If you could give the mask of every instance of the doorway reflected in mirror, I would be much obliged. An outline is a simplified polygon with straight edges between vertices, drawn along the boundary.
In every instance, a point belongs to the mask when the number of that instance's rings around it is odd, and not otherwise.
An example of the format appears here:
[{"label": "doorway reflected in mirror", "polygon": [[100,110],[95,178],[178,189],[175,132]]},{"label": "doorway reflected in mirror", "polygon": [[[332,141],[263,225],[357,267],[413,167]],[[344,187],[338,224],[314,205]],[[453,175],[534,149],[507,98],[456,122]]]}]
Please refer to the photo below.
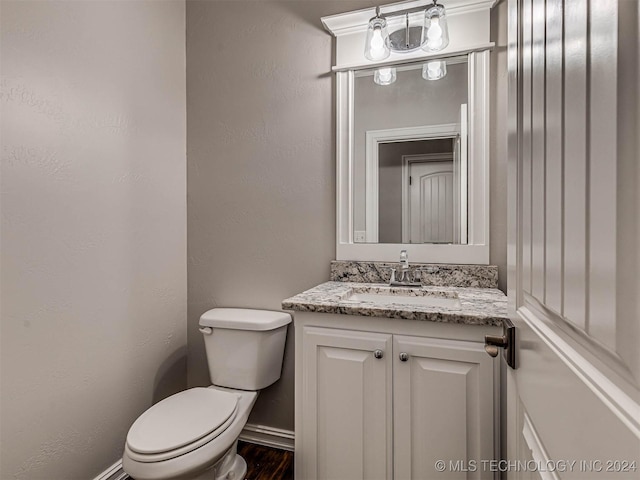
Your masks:
[{"label": "doorway reflected in mirror", "polygon": [[461,243],[460,217],[460,194],[459,163],[456,151],[458,140],[457,136],[439,139],[385,143],[379,145],[379,243]]}]

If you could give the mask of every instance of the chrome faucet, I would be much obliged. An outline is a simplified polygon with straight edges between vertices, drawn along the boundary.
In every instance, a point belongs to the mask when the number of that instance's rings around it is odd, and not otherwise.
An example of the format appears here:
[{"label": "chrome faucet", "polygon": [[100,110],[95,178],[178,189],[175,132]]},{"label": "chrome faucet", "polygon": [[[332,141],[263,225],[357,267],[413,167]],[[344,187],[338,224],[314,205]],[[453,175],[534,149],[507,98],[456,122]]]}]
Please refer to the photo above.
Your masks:
[{"label": "chrome faucet", "polygon": [[400,255],[400,271],[396,279],[396,269],[391,267],[391,273],[390,286],[417,287],[421,287],[422,285],[420,281],[416,281],[415,273],[412,278],[411,272],[409,267],[408,254],[406,250],[401,250]]}]

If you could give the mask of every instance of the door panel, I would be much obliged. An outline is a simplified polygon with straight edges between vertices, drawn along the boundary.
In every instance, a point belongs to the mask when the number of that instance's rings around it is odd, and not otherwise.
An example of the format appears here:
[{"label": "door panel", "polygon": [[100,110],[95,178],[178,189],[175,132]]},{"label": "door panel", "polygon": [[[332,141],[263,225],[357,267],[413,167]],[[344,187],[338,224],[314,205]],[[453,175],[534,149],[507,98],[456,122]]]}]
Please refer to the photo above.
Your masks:
[{"label": "door panel", "polygon": [[453,161],[447,162],[413,162],[409,164],[411,181],[409,190],[410,198],[409,206],[410,214],[410,243],[452,243],[454,239],[454,210]]},{"label": "door panel", "polygon": [[[638,224],[640,175],[637,157],[638,97],[638,2],[607,0],[509,0],[509,179],[509,313],[519,330],[518,370],[507,371],[508,423],[508,458],[576,461],[569,470],[552,472],[507,471],[511,478],[623,478],[640,477],[640,362],[637,347],[640,343]],[[636,135],[622,134],[622,128],[636,131]]]},{"label": "door panel", "polygon": [[[305,471],[301,478],[308,479],[390,479],[392,470],[391,397],[392,386],[391,371],[391,335],[308,327],[304,327],[303,339],[303,350],[305,370],[308,374],[304,380],[303,401],[305,405],[304,432],[302,451],[311,453],[303,462]],[[383,352],[383,358],[375,358],[374,353],[377,349]]]},{"label": "door panel", "polygon": [[[469,342],[402,336],[395,335],[394,340],[394,479],[440,479],[493,478],[491,472],[482,472],[481,468],[471,472],[470,460],[493,459],[493,428],[494,396],[493,387],[494,365],[491,358],[487,356],[481,344]],[[435,471],[437,460],[444,460],[446,467],[443,472]],[[399,355],[403,352],[408,354],[408,361],[401,361]],[[425,445],[433,446],[426,450]]]},{"label": "door panel", "polygon": [[563,260],[564,274],[562,278],[563,296],[563,316],[566,321],[584,330],[586,326],[586,282],[587,276],[585,259],[587,258],[586,215],[584,204],[587,193],[587,166],[586,160],[587,118],[586,113],[587,101],[587,50],[583,46],[587,31],[587,2],[566,2],[564,17],[564,61],[563,88],[564,138],[572,141],[564,141],[563,150],[563,167],[566,172],[572,172],[563,178],[564,220]]}]

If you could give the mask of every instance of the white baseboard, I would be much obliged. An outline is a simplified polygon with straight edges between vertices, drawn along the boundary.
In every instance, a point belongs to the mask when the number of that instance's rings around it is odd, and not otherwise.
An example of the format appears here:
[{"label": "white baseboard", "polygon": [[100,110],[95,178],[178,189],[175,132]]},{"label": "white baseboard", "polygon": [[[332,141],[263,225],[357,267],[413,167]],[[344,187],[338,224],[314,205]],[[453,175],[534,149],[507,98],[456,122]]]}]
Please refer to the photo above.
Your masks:
[{"label": "white baseboard", "polygon": [[131,478],[122,470],[122,459],[120,459],[111,466],[94,478],[94,480],[125,480]]},{"label": "white baseboard", "polygon": [[242,432],[239,437],[239,439],[247,442],[270,447],[277,448],[289,451],[294,451],[294,432],[289,430],[280,429],[262,425],[250,424],[246,424]]}]

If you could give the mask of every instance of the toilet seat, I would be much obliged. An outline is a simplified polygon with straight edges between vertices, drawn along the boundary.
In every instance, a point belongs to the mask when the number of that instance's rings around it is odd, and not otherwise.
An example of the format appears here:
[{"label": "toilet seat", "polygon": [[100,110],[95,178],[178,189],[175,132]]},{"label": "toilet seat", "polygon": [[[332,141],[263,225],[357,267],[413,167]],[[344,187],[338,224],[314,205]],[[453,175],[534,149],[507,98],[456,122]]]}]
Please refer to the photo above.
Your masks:
[{"label": "toilet seat", "polygon": [[126,444],[129,456],[134,460],[145,463],[158,462],[171,459],[194,450],[216,438],[227,429],[236,417],[238,410],[238,394],[213,389],[196,387],[176,394],[158,403],[142,414],[131,427],[127,436]]}]

